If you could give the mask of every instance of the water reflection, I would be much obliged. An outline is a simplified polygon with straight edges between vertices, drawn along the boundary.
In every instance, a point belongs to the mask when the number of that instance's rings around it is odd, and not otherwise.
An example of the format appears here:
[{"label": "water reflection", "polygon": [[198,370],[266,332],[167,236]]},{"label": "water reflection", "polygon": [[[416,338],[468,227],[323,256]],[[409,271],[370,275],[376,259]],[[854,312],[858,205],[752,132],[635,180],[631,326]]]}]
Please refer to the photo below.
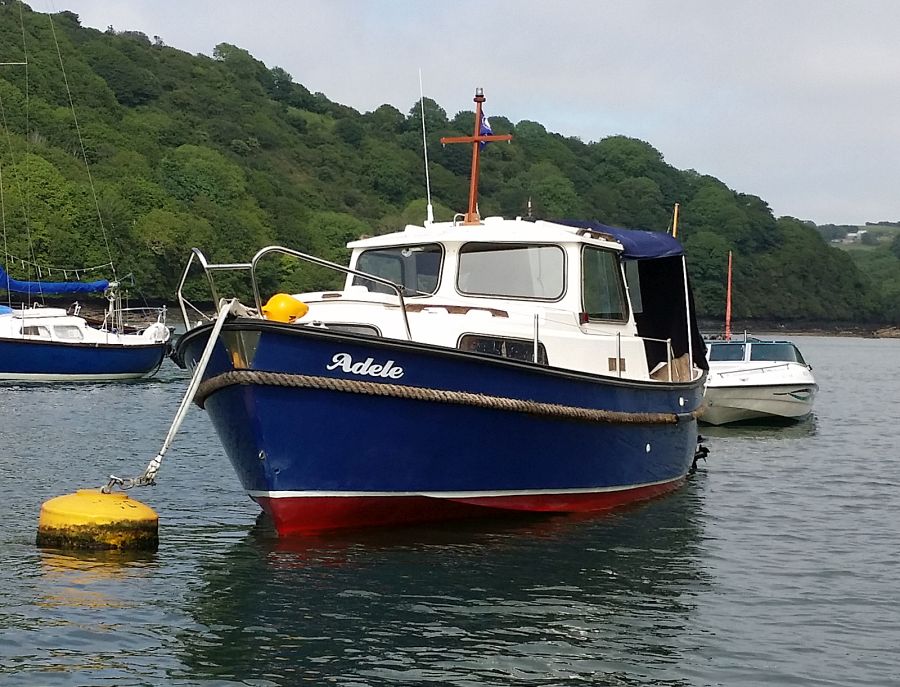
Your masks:
[{"label": "water reflection", "polygon": [[86,551],[67,549],[39,548],[37,549],[42,572],[49,579],[71,579],[77,576],[82,583],[123,577],[133,573],[134,570],[157,565],[158,554],[154,551],[134,551],[104,550]]},{"label": "water reflection", "polygon": [[[682,491],[642,506],[601,516],[534,518],[362,532],[310,539],[278,539],[263,521],[228,553],[226,564],[204,567],[197,599],[190,604],[203,633],[183,638],[188,655],[182,658],[195,675],[290,684],[303,680],[343,679],[360,681],[489,685],[534,682],[561,684],[601,679],[618,684],[684,684],[674,667],[691,645],[689,630],[695,596],[709,585],[702,565],[703,536],[700,497],[704,477],[700,476]],[[629,677],[633,665],[640,665],[642,674]]]},{"label": "water reflection", "polygon": [[103,551],[86,552],[66,550],[38,549],[40,571],[43,578],[44,597],[37,604],[47,607],[78,608],[125,608],[132,605],[132,600],[121,598],[121,585],[128,582],[130,577],[146,577],[148,568],[157,569],[157,557],[155,552]]},{"label": "water reflection", "polygon": [[765,441],[774,441],[798,439],[815,436],[818,430],[818,420],[814,413],[800,421],[758,421],[717,426],[709,425],[702,425],[699,432],[705,437],[751,439]]}]

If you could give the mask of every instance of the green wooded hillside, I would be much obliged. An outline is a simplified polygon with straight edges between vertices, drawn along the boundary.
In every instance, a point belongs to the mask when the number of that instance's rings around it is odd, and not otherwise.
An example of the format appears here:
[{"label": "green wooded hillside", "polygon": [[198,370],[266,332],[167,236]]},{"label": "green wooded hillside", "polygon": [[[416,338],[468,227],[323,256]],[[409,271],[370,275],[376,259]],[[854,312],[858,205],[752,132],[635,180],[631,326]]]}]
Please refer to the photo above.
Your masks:
[{"label": "green wooded hillside", "polygon": [[[263,245],[278,243],[340,262],[346,258],[344,243],[361,235],[390,231],[424,219],[425,196],[419,103],[410,103],[407,113],[387,104],[365,114],[310,92],[282,68],[267,66],[239,47],[221,43],[211,57],[187,54],[137,32],[87,29],[71,11],[48,16],[6,0],[0,0],[0,62],[24,61],[22,16],[29,68],[13,66],[0,66],[0,107],[3,221],[9,270],[15,277],[33,278],[31,261],[45,268],[100,265],[108,261],[107,242],[120,276],[131,272],[145,298],[170,301],[191,245],[200,247],[217,262],[244,261]],[[479,205],[483,215],[523,215],[530,197],[536,217],[579,217],[627,227],[666,230],[676,201],[681,205],[679,235],[685,242],[700,315],[717,318],[724,311],[727,250],[735,251],[735,318],[872,322],[893,316],[893,306],[844,251],[829,247],[811,224],[787,217],[775,218],[764,200],[731,190],[714,177],[671,167],[651,144],[619,135],[591,143],[549,132],[537,121],[510,122],[487,103],[494,133],[513,133],[513,144],[491,144],[483,151]],[[439,146],[439,137],[471,133],[473,111],[454,113],[425,98],[433,199],[438,220],[466,209],[470,150],[467,146]],[[310,288],[321,275],[286,265],[268,277],[292,289]],[[68,101],[65,78],[70,86],[88,168]],[[461,93],[455,107],[471,104],[471,93]]]}]

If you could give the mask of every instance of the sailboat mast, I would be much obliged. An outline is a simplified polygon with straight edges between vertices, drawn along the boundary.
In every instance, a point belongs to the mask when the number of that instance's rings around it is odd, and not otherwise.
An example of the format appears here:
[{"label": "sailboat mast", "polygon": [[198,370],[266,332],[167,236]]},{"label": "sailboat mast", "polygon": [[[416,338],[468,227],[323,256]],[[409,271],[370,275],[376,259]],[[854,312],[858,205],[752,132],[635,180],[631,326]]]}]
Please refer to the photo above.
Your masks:
[{"label": "sailboat mast", "polygon": [[732,297],[732,252],[729,251],[728,256],[727,279],[726,301],[725,328],[724,337],[727,342],[731,339],[731,319]]}]

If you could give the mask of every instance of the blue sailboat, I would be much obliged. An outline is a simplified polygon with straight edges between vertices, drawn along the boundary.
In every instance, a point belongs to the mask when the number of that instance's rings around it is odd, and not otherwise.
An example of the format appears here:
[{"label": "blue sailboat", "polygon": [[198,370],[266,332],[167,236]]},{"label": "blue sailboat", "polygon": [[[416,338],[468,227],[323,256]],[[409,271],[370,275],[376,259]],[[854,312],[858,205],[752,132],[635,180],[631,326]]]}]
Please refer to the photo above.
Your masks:
[{"label": "blue sailboat", "polygon": [[[169,348],[170,331],[165,324],[165,308],[156,311],[155,321],[143,318],[137,327],[126,322],[125,318],[134,315],[137,309],[123,307],[120,283],[114,280],[46,282],[40,277],[51,272],[39,266],[29,231],[28,240],[29,261],[13,259],[8,253],[4,255],[5,267],[0,263],[0,294],[5,294],[6,305],[0,307],[0,381],[98,381],[139,378],[151,375],[158,369]],[[95,327],[80,315],[80,307],[76,302],[71,309],[41,306],[46,297],[77,296],[102,293],[109,303],[103,321]],[[14,279],[6,271],[14,261],[38,276],[37,280]],[[0,61],[0,66],[28,68],[26,39],[27,31],[22,23],[22,61]],[[7,246],[8,211],[4,204],[4,195],[0,188],[0,213],[5,218],[2,226],[4,251]],[[7,130],[8,151],[4,151],[5,159],[16,161],[18,153]],[[67,78],[64,80],[79,141],[81,135]],[[112,268],[112,260],[101,219],[98,227],[103,233],[110,261],[106,267]],[[29,223],[28,213],[23,211],[20,224],[26,231]],[[88,169],[87,177],[91,184],[95,203],[98,196]],[[13,295],[23,298],[23,304],[14,304]],[[27,102],[27,70],[24,95]],[[83,144],[81,152],[87,167]],[[66,277],[66,271],[56,268]],[[51,30],[55,42],[56,33]]]},{"label": "blue sailboat", "polygon": [[[14,279],[0,266],[0,292],[6,291],[8,305],[0,306],[0,381],[103,381],[140,378],[154,374],[166,355],[169,345],[170,330],[165,324],[164,311],[160,309],[155,320],[129,331],[125,321],[127,310],[122,305],[117,283],[104,280],[85,282],[61,282],[27,281]],[[23,296],[33,303],[35,298],[96,294],[105,294],[109,306],[99,327],[92,326],[79,314],[80,308],[76,303],[71,312],[65,308],[45,307],[36,304],[13,307],[10,294]]]}]

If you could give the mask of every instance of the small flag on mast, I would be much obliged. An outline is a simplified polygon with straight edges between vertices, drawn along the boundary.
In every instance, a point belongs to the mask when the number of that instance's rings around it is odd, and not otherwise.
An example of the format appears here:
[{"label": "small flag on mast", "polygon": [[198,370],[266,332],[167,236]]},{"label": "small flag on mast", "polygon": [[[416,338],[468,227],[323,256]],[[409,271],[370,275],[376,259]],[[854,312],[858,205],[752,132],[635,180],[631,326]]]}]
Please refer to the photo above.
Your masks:
[{"label": "small flag on mast", "polygon": [[[482,110],[479,131],[479,135],[484,136],[489,135],[493,135],[493,131],[491,127],[490,122]],[[482,141],[479,144],[481,150],[485,147],[489,141]]]}]

